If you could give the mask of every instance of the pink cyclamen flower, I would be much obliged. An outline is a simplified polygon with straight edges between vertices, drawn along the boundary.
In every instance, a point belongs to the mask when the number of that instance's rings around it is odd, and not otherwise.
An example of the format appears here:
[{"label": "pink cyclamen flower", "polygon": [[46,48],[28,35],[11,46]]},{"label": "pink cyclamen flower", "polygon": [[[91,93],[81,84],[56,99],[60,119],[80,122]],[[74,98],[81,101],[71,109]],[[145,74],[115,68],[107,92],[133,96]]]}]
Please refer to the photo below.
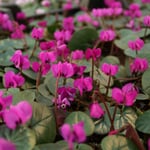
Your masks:
[{"label": "pink cyclamen flower", "polygon": [[3,91],[0,91],[0,112],[4,110],[9,106],[12,104],[12,97],[13,99],[12,95],[9,95],[4,97],[3,94],[4,96]]},{"label": "pink cyclamen flower", "polygon": [[42,0],[41,5],[45,7],[50,7],[51,4],[49,0]]},{"label": "pink cyclamen flower", "polygon": [[75,80],[74,81],[74,87],[78,89],[80,93],[80,95],[82,95],[84,91],[91,91],[93,87],[92,82],[92,78],[90,77],[84,77],[86,78],[80,77],[82,78],[79,78]]},{"label": "pink cyclamen flower", "polygon": [[77,21],[83,23],[91,23],[92,19],[90,15],[86,13],[82,14],[78,16],[77,17]]},{"label": "pink cyclamen flower", "polygon": [[20,102],[16,105],[15,106],[11,105],[9,110],[5,110],[3,114],[3,118],[5,123],[6,123],[7,127],[11,129],[15,129],[17,126],[18,125],[22,125],[26,123],[32,116],[32,108],[30,104],[28,104],[30,103],[26,101],[22,101]]},{"label": "pink cyclamen flower", "polygon": [[10,141],[6,140],[7,139],[0,138],[0,150],[17,150],[15,144]]},{"label": "pink cyclamen flower", "polygon": [[56,55],[56,53],[52,51],[50,52],[49,52],[45,51],[47,52],[43,51],[39,53],[38,57],[43,64],[48,64],[52,62],[55,62],[57,58]]},{"label": "pink cyclamen flower", "polygon": [[134,103],[136,99],[138,93],[137,90],[132,83],[129,83],[125,85],[122,87],[122,89],[117,88],[113,88],[112,91],[112,97],[119,105],[122,104],[126,106],[132,106]]},{"label": "pink cyclamen flower", "polygon": [[143,4],[144,3],[150,3],[150,0],[141,0]]},{"label": "pink cyclamen flower", "polygon": [[116,35],[114,31],[110,29],[106,29],[108,30],[102,30],[100,33],[99,37],[101,41],[106,42],[111,41],[115,39]]},{"label": "pink cyclamen flower", "polygon": [[131,40],[128,42],[128,46],[131,50],[136,51],[140,51],[144,46],[144,41],[142,39],[138,38],[134,40]]},{"label": "pink cyclamen flower", "polygon": [[73,64],[74,72],[74,76],[80,77],[84,75],[83,74],[86,68],[86,66],[78,66],[77,64]]},{"label": "pink cyclamen flower", "polygon": [[68,18],[64,18],[62,24],[64,30],[66,30],[73,31],[75,27],[74,26],[74,18],[72,17],[66,17]]},{"label": "pink cyclamen flower", "polygon": [[12,61],[14,63],[15,67],[21,69],[26,70],[24,69],[29,69],[30,65],[30,60],[29,62],[28,56],[23,56],[22,51],[21,50],[17,50],[17,52],[16,50],[14,54],[11,58],[10,61]]},{"label": "pink cyclamen flower", "polygon": [[69,1],[67,2],[63,5],[63,9],[67,11],[67,10],[71,10],[73,7],[72,3],[73,2]]},{"label": "pink cyclamen flower", "polygon": [[71,41],[70,40],[72,36],[72,35],[71,31],[67,30],[63,31],[65,30],[58,31],[60,30],[58,30],[54,32],[54,36],[57,41],[61,41],[63,44],[65,41],[69,42],[67,41]]},{"label": "pink cyclamen flower", "polygon": [[101,49],[99,48],[92,49],[88,48],[85,53],[85,56],[88,61],[91,57],[94,61],[95,61],[100,58],[101,54]]},{"label": "pink cyclamen flower", "polygon": [[137,72],[142,73],[147,70],[149,66],[148,62],[146,58],[135,58],[132,64],[130,64],[130,69],[132,73],[139,73]]},{"label": "pink cyclamen flower", "polygon": [[84,52],[81,50],[76,50],[71,53],[71,58],[74,60],[78,60],[83,59],[84,55]]},{"label": "pink cyclamen flower", "polygon": [[119,69],[118,65],[109,64],[107,63],[103,63],[101,67],[101,71],[107,75],[111,75],[112,76],[116,75]]},{"label": "pink cyclamen flower", "polygon": [[32,30],[31,35],[31,37],[35,39],[35,40],[39,40],[43,38],[44,34],[44,29],[42,28],[38,28],[34,27]]},{"label": "pink cyclamen flower", "polygon": [[50,71],[51,65],[46,63],[41,64],[38,62],[33,62],[32,64],[32,68],[34,72],[39,72],[39,71],[43,74],[41,75],[45,75]]},{"label": "pink cyclamen flower", "polygon": [[150,150],[150,137],[148,140],[148,150]]},{"label": "pink cyclamen flower", "polygon": [[140,9],[140,5],[136,3],[131,3],[128,10],[126,10],[124,14],[127,16],[131,17],[132,19],[137,18],[142,16],[142,13]]},{"label": "pink cyclamen flower", "polygon": [[49,50],[55,46],[55,41],[47,41],[43,42],[40,42],[40,46],[41,50],[45,51],[43,50]]},{"label": "pink cyclamen flower", "polygon": [[143,23],[146,27],[150,27],[150,16],[148,15],[146,16],[144,16]]},{"label": "pink cyclamen flower", "polygon": [[38,24],[39,27],[43,27],[43,28],[47,26],[47,21],[45,20],[41,20],[43,21],[39,21]]},{"label": "pink cyclamen flower", "polygon": [[71,87],[59,87],[57,92],[58,92],[57,107],[62,109],[66,109],[67,106],[70,106],[72,101],[74,101],[74,98],[76,93],[76,89]]},{"label": "pink cyclamen flower", "polygon": [[97,119],[102,117],[104,115],[104,111],[100,105],[99,105],[97,101],[96,101],[91,104],[89,110],[90,108],[90,116],[93,118],[97,118]]},{"label": "pink cyclamen flower", "polygon": [[81,122],[74,124],[71,126],[68,124],[64,124],[60,129],[61,134],[64,139],[64,140],[68,142],[69,149],[73,149],[73,142],[75,142],[80,143],[85,141],[86,139],[86,134],[84,130],[84,122]]},{"label": "pink cyclamen flower", "polygon": [[67,78],[71,77],[72,75],[73,77],[74,72],[73,65],[71,63],[65,62],[64,63],[60,62],[57,64],[53,64],[51,68],[52,73],[54,77],[62,77],[60,76]]},{"label": "pink cyclamen flower", "polygon": [[20,20],[24,20],[26,18],[26,14],[23,12],[18,12],[16,16],[17,19]]},{"label": "pink cyclamen flower", "polygon": [[13,71],[9,71],[5,73],[4,76],[4,86],[5,88],[9,88],[14,87],[12,88],[20,87],[24,84],[25,80],[24,77],[19,74],[15,74]]}]

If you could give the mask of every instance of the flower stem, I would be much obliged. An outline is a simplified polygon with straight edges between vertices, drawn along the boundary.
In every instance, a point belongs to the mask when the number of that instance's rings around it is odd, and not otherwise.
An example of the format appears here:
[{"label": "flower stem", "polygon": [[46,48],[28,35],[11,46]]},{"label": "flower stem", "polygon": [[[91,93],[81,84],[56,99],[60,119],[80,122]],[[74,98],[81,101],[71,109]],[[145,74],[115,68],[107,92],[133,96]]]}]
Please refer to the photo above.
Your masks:
[{"label": "flower stem", "polygon": [[31,55],[30,58],[33,57],[34,54],[36,50],[38,41],[36,39],[35,42]]},{"label": "flower stem", "polygon": [[146,38],[148,27],[145,28],[144,36],[144,40],[145,42]]},{"label": "flower stem", "polygon": [[55,101],[54,110],[56,123],[56,129],[58,132],[58,122],[57,113],[58,115],[57,110],[57,100],[58,94],[57,90],[58,92],[58,87],[60,75],[60,73],[59,73],[56,79],[55,86],[55,99],[54,97]]},{"label": "flower stem", "polygon": [[108,80],[108,84],[107,84],[105,96],[107,96],[109,91],[110,84],[111,78],[111,76],[109,76]]},{"label": "flower stem", "polygon": [[42,75],[41,69],[42,71],[42,66],[40,66],[40,69],[37,76],[36,81],[36,88],[38,91],[38,87],[40,83],[40,79]]},{"label": "flower stem", "polygon": [[111,124],[111,126],[110,131],[114,130],[114,124],[113,126],[111,115],[108,107],[104,98],[102,94],[98,91],[98,94],[97,91],[95,92],[99,95],[100,99],[104,105],[106,111]]}]

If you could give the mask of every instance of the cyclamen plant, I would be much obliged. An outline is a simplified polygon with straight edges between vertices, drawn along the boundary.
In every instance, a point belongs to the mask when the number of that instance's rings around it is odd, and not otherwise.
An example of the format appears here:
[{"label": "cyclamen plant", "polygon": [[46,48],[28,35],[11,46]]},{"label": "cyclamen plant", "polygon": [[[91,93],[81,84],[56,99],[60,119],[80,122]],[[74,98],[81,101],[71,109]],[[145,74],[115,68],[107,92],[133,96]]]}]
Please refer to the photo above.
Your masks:
[{"label": "cyclamen plant", "polygon": [[[149,77],[150,73],[149,64],[150,60],[149,55],[150,17],[148,13],[150,0],[143,0],[139,3],[135,1],[124,8],[124,3],[116,0],[104,0],[106,8],[94,8],[90,10],[80,5],[80,1],[75,1],[67,0],[62,2],[63,14],[47,14],[42,18],[29,19],[28,13],[22,12],[17,13],[16,16],[19,22],[10,19],[8,15],[4,13],[0,13],[0,28],[7,33],[7,39],[1,39],[0,46],[0,77],[2,82],[0,85],[0,150],[14,150],[57,149],[67,149],[71,150],[84,149],[90,150],[94,149],[103,150],[125,149],[138,150],[150,150],[150,101],[150,89],[149,91],[150,82]],[[45,10],[54,7],[54,2],[47,0],[42,0],[38,5]],[[71,16],[68,13],[76,4],[81,12]],[[25,25],[18,23],[26,19],[27,24]],[[25,8],[33,5],[26,5]]]}]

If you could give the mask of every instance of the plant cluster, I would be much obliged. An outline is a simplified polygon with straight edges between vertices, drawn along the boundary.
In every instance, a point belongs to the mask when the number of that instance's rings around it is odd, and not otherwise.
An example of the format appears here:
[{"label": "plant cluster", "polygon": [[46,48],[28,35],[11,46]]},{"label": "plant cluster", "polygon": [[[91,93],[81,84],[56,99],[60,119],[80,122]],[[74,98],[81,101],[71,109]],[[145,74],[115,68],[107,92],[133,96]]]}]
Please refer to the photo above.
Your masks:
[{"label": "plant cluster", "polygon": [[[1,34],[5,34],[0,41],[0,78],[2,82],[0,84],[0,149],[5,150],[40,150],[49,149],[90,150],[94,149],[103,150],[121,150],[125,149],[134,150],[150,150],[150,71],[149,67],[150,57],[150,39],[150,15],[148,14],[150,9],[150,0],[136,0],[130,4],[128,8],[124,8],[121,2],[114,0],[105,0],[106,8],[94,8],[91,10],[85,7],[80,6],[79,0],[74,2],[79,5],[80,11],[69,17],[69,13],[72,8],[73,4],[71,0],[67,0],[63,5],[64,13],[47,14],[41,19],[28,18],[26,12],[20,12],[15,15],[19,22],[10,19],[8,15],[4,13],[0,12],[0,22]],[[44,0],[40,3],[43,7],[50,8],[51,4],[49,0]],[[21,24],[22,21],[29,22],[26,24]]]}]

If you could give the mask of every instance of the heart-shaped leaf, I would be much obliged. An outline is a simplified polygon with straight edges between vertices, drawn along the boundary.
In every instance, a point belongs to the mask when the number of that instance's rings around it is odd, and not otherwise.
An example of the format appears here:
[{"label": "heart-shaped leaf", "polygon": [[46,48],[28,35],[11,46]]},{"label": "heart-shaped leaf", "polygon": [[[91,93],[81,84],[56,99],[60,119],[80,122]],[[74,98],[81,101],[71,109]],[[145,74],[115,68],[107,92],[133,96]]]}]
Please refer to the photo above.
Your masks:
[{"label": "heart-shaped leaf", "polygon": [[35,135],[33,131],[27,128],[20,127],[14,130],[11,130],[4,126],[0,126],[0,137],[2,137],[13,142],[15,145],[17,149],[18,150],[32,150],[36,142],[35,137]]},{"label": "heart-shaped leaf", "polygon": [[68,46],[70,50],[78,50],[76,49],[86,50],[88,48],[92,47],[94,41],[98,38],[98,34],[96,30],[97,29],[91,28],[84,28],[84,29],[77,31],[73,34],[72,39],[69,41]]},{"label": "heart-shaped leaf", "polygon": [[142,115],[140,115],[136,121],[136,127],[140,132],[150,134],[150,110],[147,110],[149,111],[145,111]]},{"label": "heart-shaped leaf", "polygon": [[88,115],[83,112],[79,111],[75,111],[73,112],[67,116],[66,120],[65,118],[65,123],[72,124],[79,123],[77,122],[83,121],[84,123],[84,128],[87,136],[91,135],[94,131],[94,124],[92,120]]},{"label": "heart-shaped leaf", "polygon": [[35,102],[33,104],[32,102],[33,115],[30,121],[29,125],[34,132],[35,132],[37,144],[47,143],[49,142],[53,142],[55,138],[56,134],[56,126],[53,110],[49,108],[45,105],[40,103],[40,104]]},{"label": "heart-shaped leaf", "polygon": [[138,149],[134,143],[130,140],[123,136],[117,135],[113,135],[111,136],[107,136],[102,140],[101,144],[102,150],[138,150]]}]

